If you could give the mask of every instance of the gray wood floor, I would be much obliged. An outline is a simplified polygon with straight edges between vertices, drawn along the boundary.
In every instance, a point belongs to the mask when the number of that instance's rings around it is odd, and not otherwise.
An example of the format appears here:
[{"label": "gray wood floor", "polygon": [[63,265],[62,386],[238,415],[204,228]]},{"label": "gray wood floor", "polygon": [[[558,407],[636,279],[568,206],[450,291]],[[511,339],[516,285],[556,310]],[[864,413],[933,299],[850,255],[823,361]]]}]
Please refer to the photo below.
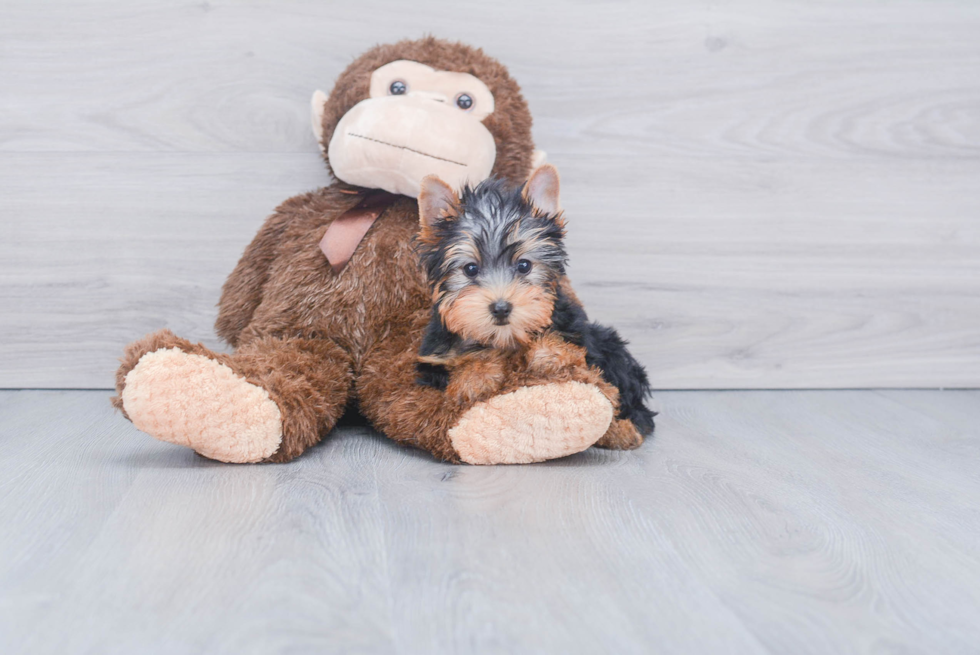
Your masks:
[{"label": "gray wood floor", "polygon": [[422,453],[397,446],[364,428],[345,427],[291,465],[234,466],[217,464],[145,436],[109,409],[107,392],[95,391],[0,391],[0,653],[534,652],[687,653],[980,653],[980,391],[659,392],[661,415],[657,437],[635,453],[595,451],[542,465],[486,468],[439,464]]},{"label": "gray wood floor", "polygon": [[0,0],[0,387],[109,388],[117,357],[127,342],[162,327],[215,346],[212,328],[220,286],[262,221],[284,198],[329,183],[309,128],[309,97],[315,88],[327,89],[352,58],[373,44],[429,33],[478,45],[507,64],[521,84],[535,118],[534,137],[562,172],[573,281],[594,318],[616,325],[632,342],[658,388],[980,387],[980,4],[975,1],[643,0],[564,2],[417,0],[193,2],[146,0],[88,2]]}]

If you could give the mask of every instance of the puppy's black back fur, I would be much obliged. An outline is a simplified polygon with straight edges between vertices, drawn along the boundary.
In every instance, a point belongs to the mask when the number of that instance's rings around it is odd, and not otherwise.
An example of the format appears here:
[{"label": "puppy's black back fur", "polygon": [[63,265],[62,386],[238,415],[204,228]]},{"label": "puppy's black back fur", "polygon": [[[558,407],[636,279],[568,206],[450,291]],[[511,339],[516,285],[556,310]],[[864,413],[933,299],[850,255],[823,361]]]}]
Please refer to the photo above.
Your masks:
[{"label": "puppy's black back fur", "polygon": [[654,430],[654,413],[643,403],[651,394],[648,377],[644,367],[633,357],[626,347],[627,343],[613,328],[590,322],[583,307],[570,299],[559,287],[552,317],[553,328],[569,341],[586,349],[586,363],[599,369],[607,382],[620,391],[620,407],[619,418],[629,419],[643,436],[649,436]]}]

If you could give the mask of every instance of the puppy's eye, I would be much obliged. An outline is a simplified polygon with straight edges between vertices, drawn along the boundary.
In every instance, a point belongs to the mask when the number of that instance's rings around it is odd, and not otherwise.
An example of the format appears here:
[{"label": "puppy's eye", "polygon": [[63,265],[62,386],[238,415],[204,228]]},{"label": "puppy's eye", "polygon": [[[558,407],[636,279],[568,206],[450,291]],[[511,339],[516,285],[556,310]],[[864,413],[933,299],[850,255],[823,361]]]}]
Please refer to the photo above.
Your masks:
[{"label": "puppy's eye", "polygon": [[392,82],[389,88],[389,93],[392,95],[402,95],[407,91],[407,87],[405,83],[401,81],[397,81]]},{"label": "puppy's eye", "polygon": [[466,110],[470,109],[473,105],[473,100],[468,94],[462,93],[457,96],[456,101],[457,106],[461,109]]},{"label": "puppy's eye", "polygon": [[470,278],[476,277],[480,270],[478,265],[474,263],[468,263],[463,267],[463,271],[466,276]]},{"label": "puppy's eye", "polygon": [[517,262],[516,268],[518,273],[524,275],[530,272],[532,268],[532,263],[528,260],[522,259]]}]

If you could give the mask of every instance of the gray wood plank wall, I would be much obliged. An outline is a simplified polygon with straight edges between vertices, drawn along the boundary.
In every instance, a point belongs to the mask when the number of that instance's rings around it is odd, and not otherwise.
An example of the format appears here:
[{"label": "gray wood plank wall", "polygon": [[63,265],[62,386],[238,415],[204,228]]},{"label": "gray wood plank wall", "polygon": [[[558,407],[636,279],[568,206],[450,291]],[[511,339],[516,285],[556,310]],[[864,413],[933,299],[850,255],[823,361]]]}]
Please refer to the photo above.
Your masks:
[{"label": "gray wood plank wall", "polygon": [[566,4],[499,1],[469,5],[442,1],[327,3],[274,2],[176,4],[156,1],[68,3],[0,2],[0,387],[110,387],[116,358],[126,342],[161,326],[216,346],[211,327],[221,283],[264,218],[280,200],[329,182],[308,126],[308,98],[315,88],[325,89],[352,58],[372,44],[430,33],[479,45],[506,63],[521,83],[535,115],[535,139],[563,173],[574,281],[594,318],[616,325],[630,338],[658,388],[980,386],[980,2],[634,2]]}]

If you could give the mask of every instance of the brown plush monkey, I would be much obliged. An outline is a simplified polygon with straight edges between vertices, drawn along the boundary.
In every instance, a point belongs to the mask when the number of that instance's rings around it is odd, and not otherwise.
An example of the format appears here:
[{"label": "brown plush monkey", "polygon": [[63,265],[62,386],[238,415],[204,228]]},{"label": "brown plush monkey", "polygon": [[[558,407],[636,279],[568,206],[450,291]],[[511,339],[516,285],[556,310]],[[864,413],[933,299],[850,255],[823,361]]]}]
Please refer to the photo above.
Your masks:
[{"label": "brown plush monkey", "polygon": [[585,361],[582,349],[552,338],[532,346],[525,361],[502,369],[477,360],[459,378],[485,379],[487,392],[477,398],[415,385],[415,361],[432,302],[412,244],[419,220],[416,197],[422,177],[433,173],[454,184],[477,183],[491,174],[518,184],[528,177],[536,156],[530,135],[531,117],[518,87],[501,64],[469,46],[428,38],[375,47],[356,60],[341,74],[329,99],[318,92],[314,97],[315,130],[337,183],[285,201],[260,229],[223,288],[216,330],[236,351],[221,355],[162,330],[129,345],[118,372],[115,405],[140,429],[161,440],[186,446],[209,458],[227,462],[286,462],[325,437],[348,405],[353,405],[389,438],[418,446],[445,460],[484,464],[540,461],[578,452],[594,444],[623,448],[639,444],[610,426],[617,394]]}]

